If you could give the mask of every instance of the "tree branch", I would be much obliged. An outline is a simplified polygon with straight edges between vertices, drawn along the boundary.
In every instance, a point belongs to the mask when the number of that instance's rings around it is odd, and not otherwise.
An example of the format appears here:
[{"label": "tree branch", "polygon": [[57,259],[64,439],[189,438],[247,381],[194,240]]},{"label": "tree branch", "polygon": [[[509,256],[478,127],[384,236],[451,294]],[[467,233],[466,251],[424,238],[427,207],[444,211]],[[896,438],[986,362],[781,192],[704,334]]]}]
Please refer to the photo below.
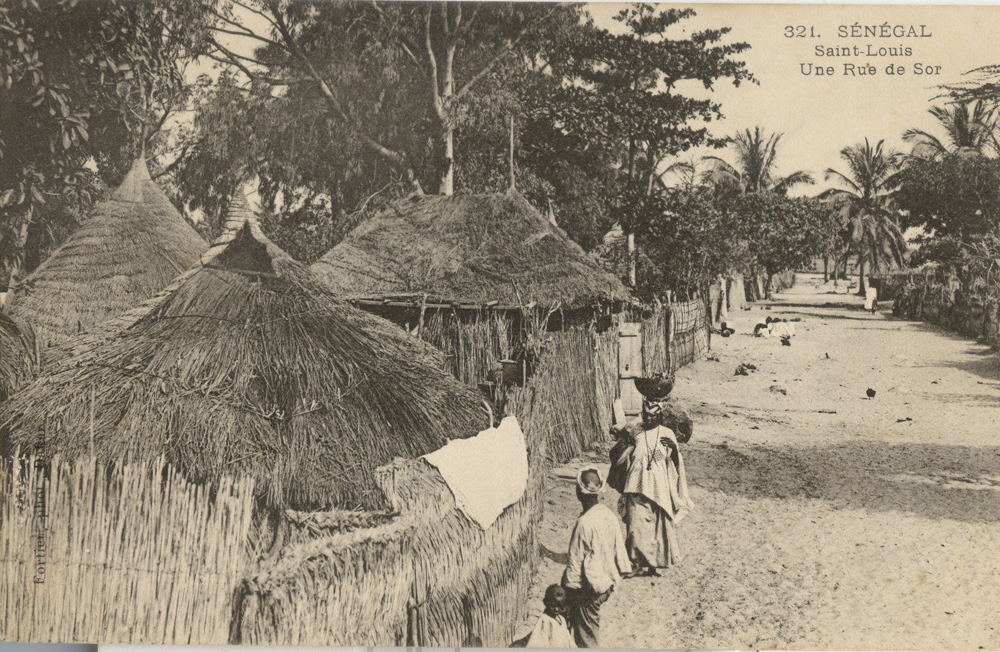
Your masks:
[{"label": "tree branch", "polygon": [[387,148],[366,134],[357,121],[349,116],[329,85],[297,44],[281,14],[280,8],[275,0],[271,0],[268,4],[269,9],[274,17],[277,28],[288,50],[306,69],[310,76],[318,86],[327,103],[344,123],[352,127],[356,134],[367,147],[390,161],[404,172],[411,186],[416,194],[423,194],[419,181],[403,154]]},{"label": "tree branch", "polygon": [[[453,99],[458,100],[463,96],[498,63],[507,55],[512,52],[535,23],[531,23],[523,28],[515,39],[508,45],[506,49],[497,54],[454,95]],[[557,11],[560,7],[556,5],[537,23],[543,23]]]},{"label": "tree branch", "polygon": [[432,88],[432,104],[438,119],[444,122],[446,117],[443,104],[441,100],[438,73],[437,61],[433,50],[433,46],[431,36],[431,22],[433,10],[433,6],[428,6],[425,22],[425,44],[427,52],[429,65],[429,75]]}]

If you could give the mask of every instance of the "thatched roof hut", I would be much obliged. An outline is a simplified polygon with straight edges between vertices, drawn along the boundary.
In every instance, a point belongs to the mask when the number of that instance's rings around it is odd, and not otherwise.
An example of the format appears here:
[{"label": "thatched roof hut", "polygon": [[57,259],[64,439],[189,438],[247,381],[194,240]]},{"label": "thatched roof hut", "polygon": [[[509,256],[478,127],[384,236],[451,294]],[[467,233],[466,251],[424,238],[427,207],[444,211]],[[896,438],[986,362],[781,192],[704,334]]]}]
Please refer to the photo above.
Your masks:
[{"label": "thatched roof hut", "polygon": [[628,293],[619,280],[606,272],[558,227],[552,224],[521,195],[515,191],[499,194],[415,197],[398,202],[389,209],[363,222],[311,268],[315,274],[335,292],[350,299],[415,299],[478,306],[520,307],[532,304],[542,307],[560,306],[566,309],[628,301]]},{"label": "thatched roof hut", "polygon": [[13,391],[33,378],[36,367],[34,360],[34,341],[33,334],[27,329],[22,329],[0,310],[0,402],[4,401]]},{"label": "thatched roof hut", "polygon": [[415,457],[437,449],[449,439],[470,437],[489,425],[479,395],[443,371],[442,354],[388,322],[341,302],[300,265],[264,237],[241,197],[230,211],[229,229],[198,263],[158,296],[130,313],[120,334],[77,351],[57,373],[37,380],[0,407],[0,428],[22,449],[45,442],[46,453],[86,454],[90,446],[101,459],[149,459],[163,455],[196,480],[237,473],[253,476],[268,505],[308,510],[330,507],[380,509],[387,505],[374,480],[374,470],[398,457]]},{"label": "thatched roof hut", "polygon": [[12,290],[7,299],[7,311],[14,318],[32,327],[42,349],[63,343],[71,337],[130,309],[159,292],[181,273],[191,267],[207,249],[207,244],[183,218],[150,176],[144,159],[139,159],[110,199],[95,206],[87,220],[55,253]]}]

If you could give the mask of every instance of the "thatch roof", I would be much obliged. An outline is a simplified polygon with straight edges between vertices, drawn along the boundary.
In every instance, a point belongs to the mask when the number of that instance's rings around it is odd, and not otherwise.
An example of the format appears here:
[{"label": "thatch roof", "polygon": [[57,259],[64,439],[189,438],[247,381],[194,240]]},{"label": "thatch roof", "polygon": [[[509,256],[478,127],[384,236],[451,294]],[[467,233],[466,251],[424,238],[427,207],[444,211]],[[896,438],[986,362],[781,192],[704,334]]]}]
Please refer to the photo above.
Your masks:
[{"label": "thatch roof", "polygon": [[548,221],[517,192],[500,194],[416,197],[400,201],[387,210],[363,222],[311,268],[334,292],[351,299],[417,298],[482,306],[495,302],[507,306],[523,306],[534,302],[537,306],[573,308],[628,300],[628,293],[618,279],[607,273],[560,229]]},{"label": "thatch roof", "polygon": [[110,199],[95,206],[87,220],[59,249],[11,292],[6,303],[10,315],[33,328],[41,349],[57,345],[107,319],[123,313],[159,292],[181,273],[191,267],[209,246],[183,218],[156,184],[151,180],[144,159],[139,159]]},{"label": "thatch roof", "polygon": [[330,507],[379,509],[387,505],[375,482],[374,470],[398,457],[415,457],[437,449],[451,439],[472,436],[489,424],[480,396],[445,372],[442,354],[388,322],[343,303],[314,279],[310,272],[266,239],[242,198],[231,210],[230,228],[194,267],[158,296],[123,319],[120,334],[92,345],[82,345],[58,372],[30,384],[0,407],[0,433],[25,449],[45,440],[46,453],[87,454],[93,413],[94,452],[102,459],[149,459],[164,455],[196,481],[234,472],[253,476],[266,502],[274,506],[310,510]]},{"label": "thatch roof", "polygon": [[36,367],[34,363],[34,338],[30,330],[20,328],[0,310],[0,402],[4,401],[13,391],[33,378]]}]

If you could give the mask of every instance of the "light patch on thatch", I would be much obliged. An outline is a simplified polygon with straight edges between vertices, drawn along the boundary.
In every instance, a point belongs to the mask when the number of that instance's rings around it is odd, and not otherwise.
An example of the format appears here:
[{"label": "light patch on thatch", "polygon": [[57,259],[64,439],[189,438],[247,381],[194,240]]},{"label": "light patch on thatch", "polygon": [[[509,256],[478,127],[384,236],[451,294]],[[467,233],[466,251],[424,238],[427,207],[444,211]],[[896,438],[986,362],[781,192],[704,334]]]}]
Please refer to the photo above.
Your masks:
[{"label": "light patch on thatch", "polygon": [[516,192],[501,194],[416,197],[399,202],[388,210],[366,220],[311,268],[315,274],[339,295],[359,299],[426,296],[432,300],[482,305],[494,302],[510,306],[538,305],[571,308],[629,300],[621,281],[604,271],[599,264]]},{"label": "light patch on thatch", "polygon": [[388,322],[339,301],[301,266],[264,237],[244,202],[232,207],[239,230],[230,229],[193,267],[164,292],[117,322],[122,331],[108,340],[86,339],[56,373],[33,382],[0,408],[0,423],[13,444],[28,448],[44,443],[47,453],[86,454],[91,444],[100,460],[148,460],[163,455],[195,480],[238,474],[253,476],[267,503],[276,507],[306,510],[332,508],[386,508],[385,498],[375,484],[374,469],[398,457],[415,457],[439,448],[449,439],[473,436],[488,424],[479,395],[443,371],[442,354]]},{"label": "light patch on thatch", "polygon": [[190,267],[207,248],[207,244],[183,218],[151,178],[144,160],[139,159],[111,198],[97,205],[83,224],[57,251],[13,290],[8,297],[7,310],[10,315],[33,328],[45,359],[47,347],[60,345],[72,337],[130,309],[159,292],[182,272]]},{"label": "light patch on thatch", "polygon": [[36,367],[34,359],[34,336],[28,328],[19,328],[17,324],[1,311],[0,313],[0,402],[4,401],[17,388],[34,378]]}]

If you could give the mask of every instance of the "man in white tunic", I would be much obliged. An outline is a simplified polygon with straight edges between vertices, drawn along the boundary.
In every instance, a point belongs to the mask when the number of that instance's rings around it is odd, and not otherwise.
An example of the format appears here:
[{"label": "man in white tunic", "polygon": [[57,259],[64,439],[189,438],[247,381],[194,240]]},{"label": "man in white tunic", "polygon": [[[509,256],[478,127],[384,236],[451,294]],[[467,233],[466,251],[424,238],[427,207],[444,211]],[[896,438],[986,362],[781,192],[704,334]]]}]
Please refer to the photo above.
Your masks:
[{"label": "man in white tunic", "polygon": [[569,621],[577,646],[581,648],[598,648],[600,606],[607,601],[624,574],[631,574],[631,568],[620,523],[616,514],[598,500],[606,485],[597,468],[583,468],[578,473],[576,494],[584,510],[575,525],[570,541],[567,564],[562,581],[569,598]]}]

